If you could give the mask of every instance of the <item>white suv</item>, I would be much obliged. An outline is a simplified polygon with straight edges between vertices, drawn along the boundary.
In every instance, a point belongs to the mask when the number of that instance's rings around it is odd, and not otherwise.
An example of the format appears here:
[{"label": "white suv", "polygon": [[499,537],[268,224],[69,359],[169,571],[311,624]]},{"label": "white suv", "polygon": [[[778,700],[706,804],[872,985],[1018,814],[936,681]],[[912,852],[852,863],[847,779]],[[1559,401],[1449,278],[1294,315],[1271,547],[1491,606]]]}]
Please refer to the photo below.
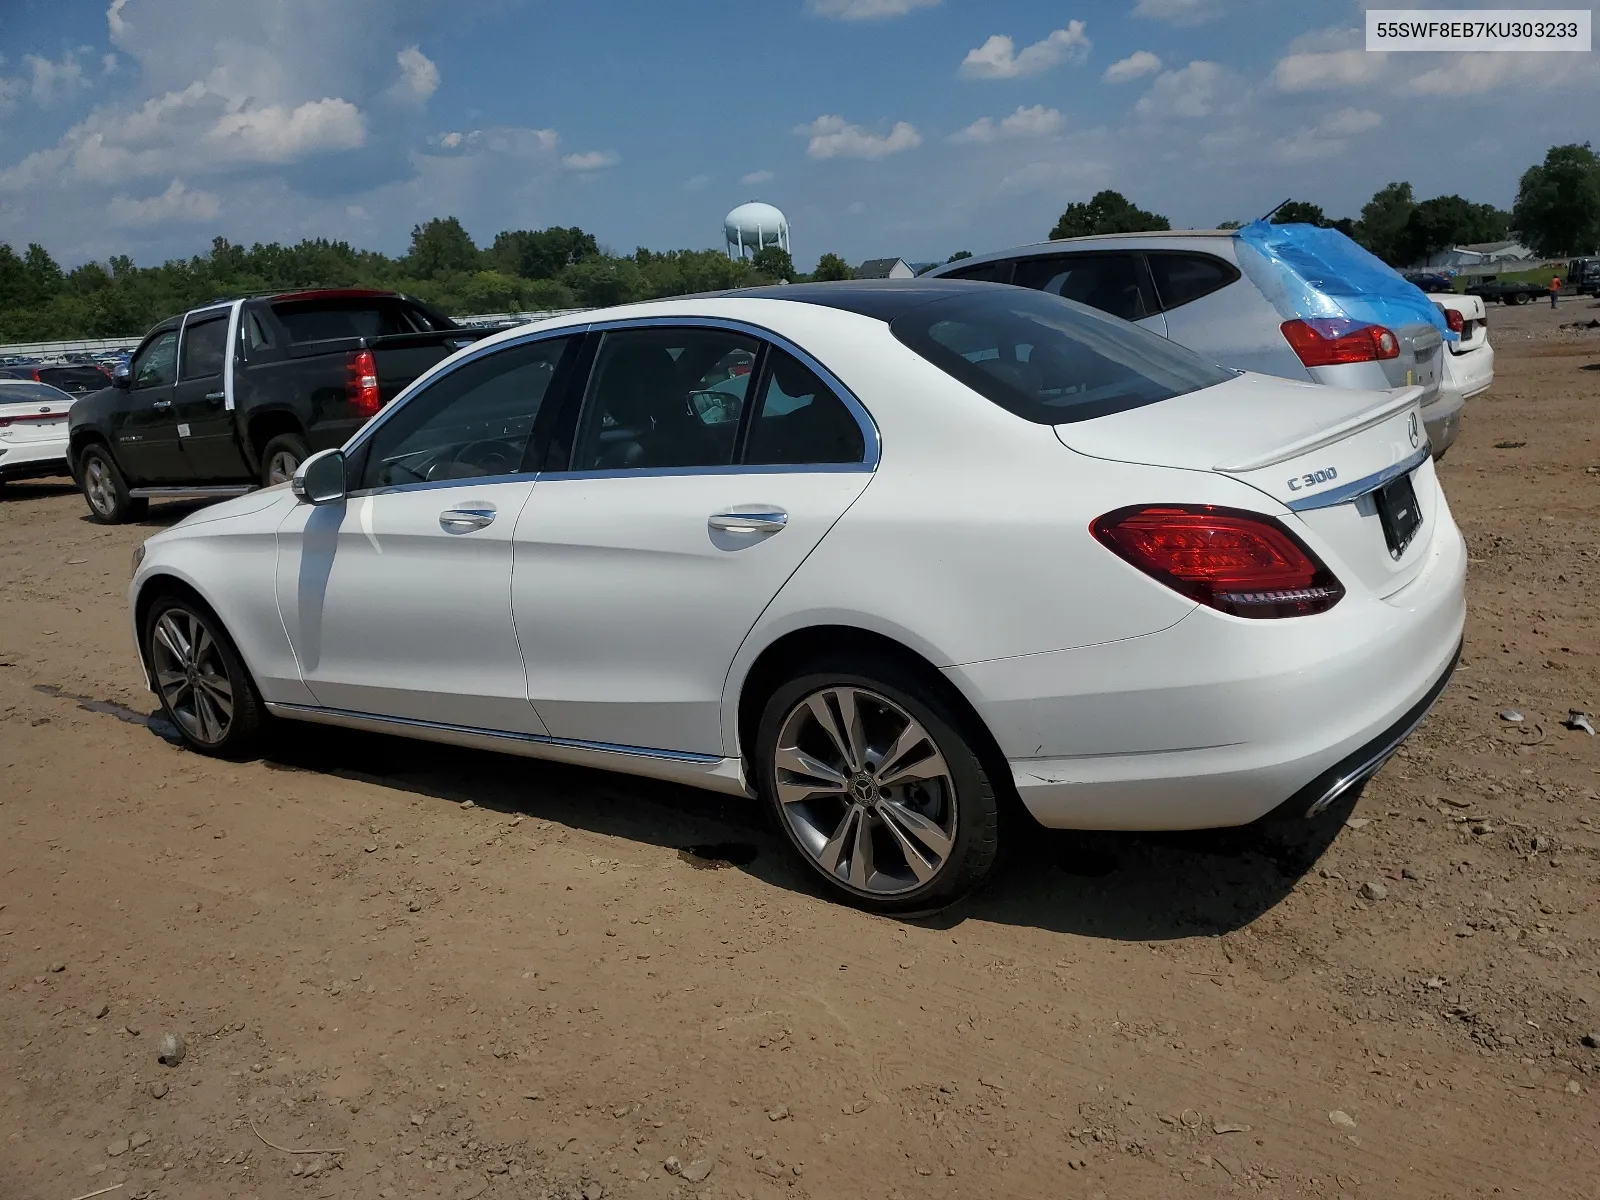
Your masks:
[{"label": "white suv", "polygon": [[935,269],[928,275],[1002,282],[1046,291],[1095,307],[1163,335],[1224,366],[1346,388],[1378,390],[1420,385],[1424,420],[1436,457],[1443,454],[1458,434],[1461,400],[1442,389],[1446,322],[1422,292],[1337,231],[1307,226],[1257,224],[1237,230],[1198,230],[1104,235],[1053,241],[965,259]]}]

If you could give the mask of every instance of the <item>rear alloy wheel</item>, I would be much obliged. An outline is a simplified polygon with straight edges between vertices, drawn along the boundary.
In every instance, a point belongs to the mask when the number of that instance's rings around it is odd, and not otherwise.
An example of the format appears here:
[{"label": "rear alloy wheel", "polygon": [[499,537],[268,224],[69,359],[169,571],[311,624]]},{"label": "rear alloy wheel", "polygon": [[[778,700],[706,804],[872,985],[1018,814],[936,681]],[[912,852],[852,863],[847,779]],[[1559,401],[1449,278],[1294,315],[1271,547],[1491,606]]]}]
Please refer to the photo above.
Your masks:
[{"label": "rear alloy wheel", "polygon": [[125,480],[107,451],[96,444],[83,452],[80,464],[80,483],[92,518],[102,524],[118,524],[143,517],[148,510],[148,500],[131,497]]},{"label": "rear alloy wheel", "polygon": [[933,691],[891,662],[873,663],[871,673],[830,672],[807,675],[779,689],[768,703],[758,739],[760,784],[789,840],[806,864],[825,880],[836,897],[863,908],[906,915],[946,907],[981,882],[993,864],[997,847],[998,809],[991,784],[969,739],[957,730],[962,723]]},{"label": "rear alloy wheel", "polygon": [[262,476],[263,486],[273,486],[291,481],[300,464],[309,456],[309,447],[303,438],[296,434],[285,434],[272,438],[262,451]]},{"label": "rear alloy wheel", "polygon": [[211,613],[198,604],[179,597],[163,597],[153,605],[146,622],[145,641],[146,655],[164,712],[190,748],[212,756],[234,758],[251,756],[260,742],[264,718],[262,703],[233,645]]}]

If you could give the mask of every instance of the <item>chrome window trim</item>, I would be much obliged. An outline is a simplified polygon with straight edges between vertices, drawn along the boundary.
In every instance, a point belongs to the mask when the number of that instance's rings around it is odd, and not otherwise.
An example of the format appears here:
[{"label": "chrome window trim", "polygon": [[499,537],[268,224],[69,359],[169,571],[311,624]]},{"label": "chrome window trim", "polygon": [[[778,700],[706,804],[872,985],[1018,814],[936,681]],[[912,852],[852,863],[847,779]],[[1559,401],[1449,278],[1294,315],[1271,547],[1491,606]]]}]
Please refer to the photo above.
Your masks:
[{"label": "chrome window trim", "polygon": [[724,756],[583,740],[484,728],[304,704],[278,702],[267,705],[271,710],[285,715],[334,722],[342,720],[378,723],[406,728],[424,729],[441,733],[473,736],[515,743],[542,745],[610,754],[701,764],[714,764],[724,761]]},{"label": "chrome window trim", "polygon": [[1392,481],[1418,468],[1432,456],[1432,445],[1425,441],[1423,446],[1408,458],[1363,478],[1322,493],[1285,502],[1290,511],[1301,512],[1344,504],[1377,490]]},{"label": "chrome window trim", "polygon": [[832,389],[856,421],[863,436],[864,452],[861,462],[844,464],[787,464],[777,465],[731,464],[726,467],[647,469],[636,471],[572,471],[559,473],[561,478],[659,475],[664,474],[728,473],[733,474],[772,473],[784,466],[806,473],[842,469],[870,472],[876,470],[881,458],[881,437],[874,419],[859,399],[835,374],[808,352],[772,329],[749,320],[700,315],[619,318],[592,322],[588,327],[592,332],[609,332],[640,328],[709,328],[744,334],[764,340],[792,355]]},{"label": "chrome window trim", "polygon": [[511,474],[480,476],[469,478],[426,481],[350,491],[346,493],[346,500],[350,499],[439,490],[497,486],[506,484],[529,483],[547,477],[535,472],[519,472]]}]

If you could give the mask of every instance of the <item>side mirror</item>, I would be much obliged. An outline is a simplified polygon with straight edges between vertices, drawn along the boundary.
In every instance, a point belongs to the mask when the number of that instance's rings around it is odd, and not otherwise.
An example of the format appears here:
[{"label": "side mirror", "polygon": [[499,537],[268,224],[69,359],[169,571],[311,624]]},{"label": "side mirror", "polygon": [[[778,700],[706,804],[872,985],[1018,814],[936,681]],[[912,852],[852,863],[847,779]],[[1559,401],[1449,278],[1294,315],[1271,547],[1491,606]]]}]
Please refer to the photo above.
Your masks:
[{"label": "side mirror", "polygon": [[119,363],[112,373],[112,386],[126,390],[131,386],[131,372],[130,365],[125,363]]},{"label": "side mirror", "polygon": [[324,505],[342,502],[346,496],[345,459],[342,449],[328,449],[311,455],[301,463],[294,474],[291,486],[294,494],[303,504]]}]

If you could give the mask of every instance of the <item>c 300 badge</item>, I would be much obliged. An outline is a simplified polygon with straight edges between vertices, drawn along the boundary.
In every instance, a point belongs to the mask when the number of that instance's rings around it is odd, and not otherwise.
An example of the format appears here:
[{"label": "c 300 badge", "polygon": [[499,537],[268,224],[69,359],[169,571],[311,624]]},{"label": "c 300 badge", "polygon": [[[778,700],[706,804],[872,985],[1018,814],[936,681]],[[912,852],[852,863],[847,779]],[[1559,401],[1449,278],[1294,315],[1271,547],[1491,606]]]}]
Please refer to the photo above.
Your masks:
[{"label": "c 300 badge", "polygon": [[1332,466],[1289,479],[1287,485],[1290,491],[1295,492],[1312,488],[1336,480],[1338,476],[1337,470]]}]

